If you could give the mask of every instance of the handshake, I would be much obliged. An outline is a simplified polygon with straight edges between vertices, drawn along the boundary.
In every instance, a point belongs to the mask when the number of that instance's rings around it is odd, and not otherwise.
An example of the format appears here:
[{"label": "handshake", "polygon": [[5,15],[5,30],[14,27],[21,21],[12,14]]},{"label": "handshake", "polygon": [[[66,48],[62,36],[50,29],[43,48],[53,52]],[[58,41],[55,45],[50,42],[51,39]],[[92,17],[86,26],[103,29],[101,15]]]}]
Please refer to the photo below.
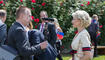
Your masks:
[{"label": "handshake", "polygon": [[41,43],[40,42],[41,49],[43,49],[47,48],[48,43],[49,42],[45,41]]}]

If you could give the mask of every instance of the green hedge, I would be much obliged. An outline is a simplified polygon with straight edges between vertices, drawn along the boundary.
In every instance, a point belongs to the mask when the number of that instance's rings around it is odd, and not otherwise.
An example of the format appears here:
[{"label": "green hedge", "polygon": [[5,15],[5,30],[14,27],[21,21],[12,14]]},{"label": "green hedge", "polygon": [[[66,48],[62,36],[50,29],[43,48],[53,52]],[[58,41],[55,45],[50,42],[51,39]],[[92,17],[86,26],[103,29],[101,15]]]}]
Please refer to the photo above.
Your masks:
[{"label": "green hedge", "polygon": [[[74,11],[79,10],[83,10],[87,11],[90,15],[91,17],[93,14],[97,14],[99,17],[99,19],[100,25],[104,26],[99,30],[101,31],[101,35],[99,39],[99,45],[105,45],[105,32],[104,34],[105,30],[105,10],[104,12],[105,8],[105,1],[101,1],[103,2],[97,0],[93,0],[90,2],[84,1],[80,2],[82,1],[79,2],[75,0],[4,0],[3,3],[0,1],[0,8],[3,8],[7,10],[7,19],[6,24],[8,25],[8,29],[15,20],[15,16],[16,8],[22,5],[26,6],[30,8],[32,12],[32,14],[34,17],[33,24],[35,29],[37,27],[38,23],[38,22],[35,22],[35,18],[36,19],[38,20],[40,16],[39,15],[40,11],[42,10],[46,10],[48,12],[48,16],[50,17],[57,18],[59,21],[61,28],[62,28],[65,35],[63,40],[61,41],[63,41],[63,45],[66,47],[69,47],[72,40],[75,34],[76,33],[74,33],[76,29],[73,28],[71,23],[72,17],[71,15]],[[40,22],[42,21],[38,21]]]}]

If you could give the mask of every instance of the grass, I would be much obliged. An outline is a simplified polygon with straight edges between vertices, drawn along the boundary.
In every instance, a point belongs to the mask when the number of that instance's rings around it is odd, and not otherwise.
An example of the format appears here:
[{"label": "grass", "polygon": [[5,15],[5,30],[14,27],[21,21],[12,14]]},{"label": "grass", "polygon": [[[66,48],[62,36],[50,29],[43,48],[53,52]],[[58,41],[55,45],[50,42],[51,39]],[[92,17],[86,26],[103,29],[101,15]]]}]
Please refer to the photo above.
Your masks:
[{"label": "grass", "polygon": [[[97,57],[93,58],[93,60],[105,60],[105,55],[100,55]],[[71,55],[67,54],[63,54],[63,60],[67,60],[71,59]],[[58,60],[57,58],[56,60]]]},{"label": "grass", "polygon": [[[71,56],[70,54],[63,54],[63,60],[68,60],[72,57]],[[56,60],[58,60],[57,58]]]},{"label": "grass", "polygon": [[93,59],[94,60],[105,60],[105,55],[100,55],[100,56]]}]

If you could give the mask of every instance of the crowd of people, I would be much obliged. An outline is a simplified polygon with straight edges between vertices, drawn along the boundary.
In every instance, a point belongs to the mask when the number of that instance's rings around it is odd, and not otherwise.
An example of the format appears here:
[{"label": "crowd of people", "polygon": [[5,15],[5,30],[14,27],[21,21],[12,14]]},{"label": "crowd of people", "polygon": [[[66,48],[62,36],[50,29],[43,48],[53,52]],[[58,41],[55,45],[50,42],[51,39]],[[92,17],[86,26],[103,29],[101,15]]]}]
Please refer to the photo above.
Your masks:
[{"label": "crowd of people", "polygon": [[[56,60],[57,57],[59,60],[63,60],[63,59],[60,52],[60,48],[62,44],[62,43],[61,39],[57,36],[57,33],[62,32],[63,32],[61,28],[57,19],[55,18],[49,18],[47,12],[45,11],[41,11],[40,14],[40,18],[41,22],[38,26],[38,29],[33,29],[32,19],[31,16],[32,16],[31,11],[29,8],[22,6],[20,6],[16,11],[16,20],[9,29],[8,34],[7,31],[7,27],[5,23],[4,23],[6,19],[7,14],[5,10],[0,10],[0,46],[4,45],[8,45],[9,47],[13,48],[18,52],[18,56],[15,60],[48,60]],[[73,39],[72,44],[71,42],[72,51],[70,53],[72,56],[72,60],[91,60],[93,56],[97,56],[97,47],[96,32],[99,32],[98,25],[99,25],[97,15],[93,15],[93,20],[91,20],[91,18],[87,12],[82,10],[78,10],[72,14],[73,18],[72,22],[71,22],[74,28],[77,28],[78,32]],[[95,46],[94,51],[96,52],[93,54],[91,46],[91,41],[93,41]],[[94,27],[95,31],[91,29]],[[89,27],[88,28],[88,29],[85,28]]]}]

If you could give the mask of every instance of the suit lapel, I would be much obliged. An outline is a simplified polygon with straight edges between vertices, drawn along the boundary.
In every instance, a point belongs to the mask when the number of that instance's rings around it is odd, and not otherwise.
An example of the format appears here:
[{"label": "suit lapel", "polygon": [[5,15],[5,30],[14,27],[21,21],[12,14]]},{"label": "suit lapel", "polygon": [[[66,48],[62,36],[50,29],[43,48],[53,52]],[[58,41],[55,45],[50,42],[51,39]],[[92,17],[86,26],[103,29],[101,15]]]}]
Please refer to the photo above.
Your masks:
[{"label": "suit lapel", "polygon": [[23,26],[18,22],[15,22],[14,24],[21,27],[25,30]]}]

